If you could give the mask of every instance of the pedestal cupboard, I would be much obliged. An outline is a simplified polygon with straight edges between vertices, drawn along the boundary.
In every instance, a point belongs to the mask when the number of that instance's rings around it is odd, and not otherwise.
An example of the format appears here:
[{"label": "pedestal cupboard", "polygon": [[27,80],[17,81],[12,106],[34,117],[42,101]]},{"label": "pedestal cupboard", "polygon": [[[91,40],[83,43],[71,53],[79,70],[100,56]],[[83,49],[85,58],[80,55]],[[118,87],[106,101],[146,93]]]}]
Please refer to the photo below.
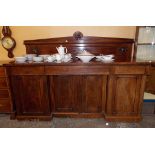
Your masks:
[{"label": "pedestal cupboard", "polygon": [[31,75],[25,76],[27,75],[23,75],[19,76],[13,76],[11,79],[13,92],[14,100],[15,98],[17,116],[21,117],[24,116],[32,116],[34,115],[39,117],[40,116],[46,116],[50,115],[50,109],[48,95],[47,83],[47,79],[46,76],[36,76]]},{"label": "pedestal cupboard", "polygon": [[47,78],[44,74],[44,68],[42,67],[37,67],[33,66],[35,67],[12,67],[10,71],[10,68],[8,71],[8,75],[12,74],[10,78],[12,91],[13,99],[15,107],[15,111],[17,115],[17,118],[21,118],[27,117],[36,118],[36,115],[38,118],[42,118],[42,115],[45,119],[50,117],[51,113],[48,94],[48,89]]},{"label": "pedestal cupboard", "polygon": [[145,86],[145,82],[146,76],[142,75],[145,73],[145,68],[144,68],[140,66],[132,67],[134,66],[118,66],[116,67],[115,68],[115,74],[110,76],[109,78],[108,89],[108,97],[106,113],[107,114],[106,116],[107,120],[127,120],[125,119],[131,120],[136,119],[141,117],[140,115],[143,102],[143,95]]}]

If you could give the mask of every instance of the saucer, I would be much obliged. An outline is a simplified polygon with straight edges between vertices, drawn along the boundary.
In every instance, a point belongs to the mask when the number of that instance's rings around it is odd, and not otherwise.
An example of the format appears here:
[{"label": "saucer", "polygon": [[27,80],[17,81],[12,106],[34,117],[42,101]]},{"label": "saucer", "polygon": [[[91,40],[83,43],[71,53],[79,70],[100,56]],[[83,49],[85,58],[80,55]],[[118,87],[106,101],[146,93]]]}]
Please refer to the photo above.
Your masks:
[{"label": "saucer", "polygon": [[112,62],[116,59],[109,59],[98,58],[95,60],[99,61],[104,62]]},{"label": "saucer", "polygon": [[70,58],[66,59],[63,59],[63,62],[68,62],[72,59]]},{"label": "saucer", "polygon": [[47,60],[44,62],[54,62],[56,60]]},{"label": "saucer", "polygon": [[115,60],[113,59],[101,59],[102,62],[113,62]]}]

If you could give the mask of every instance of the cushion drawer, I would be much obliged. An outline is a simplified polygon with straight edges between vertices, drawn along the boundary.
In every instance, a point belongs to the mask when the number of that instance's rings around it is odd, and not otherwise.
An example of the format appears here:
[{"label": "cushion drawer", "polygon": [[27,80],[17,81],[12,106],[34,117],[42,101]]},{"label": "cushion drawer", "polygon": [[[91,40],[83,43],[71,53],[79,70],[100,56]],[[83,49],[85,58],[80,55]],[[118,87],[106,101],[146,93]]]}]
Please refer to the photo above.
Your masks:
[{"label": "cushion drawer", "polygon": [[9,98],[9,91],[6,89],[0,89],[0,99],[5,99]]},{"label": "cushion drawer", "polygon": [[44,67],[32,66],[34,67],[30,66],[25,66],[27,67],[23,66],[21,67],[11,67],[11,74],[14,75],[37,75],[44,74]]},{"label": "cushion drawer", "polygon": [[145,74],[146,72],[146,68],[143,66],[117,66],[115,67],[114,68],[114,74]]},{"label": "cushion drawer", "polygon": [[10,100],[8,99],[0,99],[0,113],[6,113],[11,112],[11,107]]},{"label": "cushion drawer", "polygon": [[3,88],[7,88],[7,79],[4,77],[0,77],[0,89]]},{"label": "cushion drawer", "polygon": [[86,67],[80,66],[47,66],[46,65],[45,70],[46,75],[95,75],[93,74],[98,75],[108,75],[109,73],[109,67],[105,66],[104,67],[102,66],[84,66]]}]

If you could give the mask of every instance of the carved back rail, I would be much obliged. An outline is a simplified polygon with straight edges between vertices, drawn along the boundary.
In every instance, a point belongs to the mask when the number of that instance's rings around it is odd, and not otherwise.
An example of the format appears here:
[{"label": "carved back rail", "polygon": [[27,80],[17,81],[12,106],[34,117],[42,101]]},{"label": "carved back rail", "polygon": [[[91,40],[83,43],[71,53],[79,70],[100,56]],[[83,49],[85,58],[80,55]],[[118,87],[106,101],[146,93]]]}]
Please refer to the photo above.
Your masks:
[{"label": "carved back rail", "polygon": [[86,50],[91,53],[96,55],[103,54],[113,54],[115,55],[115,59],[119,61],[130,61],[132,56],[132,49],[134,41],[133,39],[119,38],[107,38],[103,37],[87,36],[81,36],[78,38],[73,35],[74,36],[68,37],[53,38],[47,39],[27,40],[24,41],[25,47],[26,45],[26,53],[29,54],[37,53],[38,55],[45,54],[52,54],[57,53],[56,47],[62,45],[66,47],[67,47],[69,54],[70,52],[73,56],[73,57],[83,50]]}]

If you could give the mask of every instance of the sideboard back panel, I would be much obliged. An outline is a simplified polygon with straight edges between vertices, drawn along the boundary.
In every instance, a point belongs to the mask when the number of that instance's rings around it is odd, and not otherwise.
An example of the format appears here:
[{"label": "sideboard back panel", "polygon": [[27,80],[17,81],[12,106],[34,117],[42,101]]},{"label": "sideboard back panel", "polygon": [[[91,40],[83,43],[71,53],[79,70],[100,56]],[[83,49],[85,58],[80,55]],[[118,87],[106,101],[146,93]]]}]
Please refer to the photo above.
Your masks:
[{"label": "sideboard back panel", "polygon": [[110,38],[98,37],[90,36],[86,36],[77,41],[74,37],[66,37],[54,38],[46,39],[28,40],[24,41],[24,43],[26,47],[26,52],[27,54],[36,53],[40,55],[41,54],[52,54],[57,53],[56,47],[58,47],[61,45],[67,47],[69,53],[72,53],[73,57],[79,53],[84,50],[86,50],[96,55],[103,54],[114,54],[117,61],[130,61],[132,57],[132,48],[134,41],[133,39],[117,38]]}]

